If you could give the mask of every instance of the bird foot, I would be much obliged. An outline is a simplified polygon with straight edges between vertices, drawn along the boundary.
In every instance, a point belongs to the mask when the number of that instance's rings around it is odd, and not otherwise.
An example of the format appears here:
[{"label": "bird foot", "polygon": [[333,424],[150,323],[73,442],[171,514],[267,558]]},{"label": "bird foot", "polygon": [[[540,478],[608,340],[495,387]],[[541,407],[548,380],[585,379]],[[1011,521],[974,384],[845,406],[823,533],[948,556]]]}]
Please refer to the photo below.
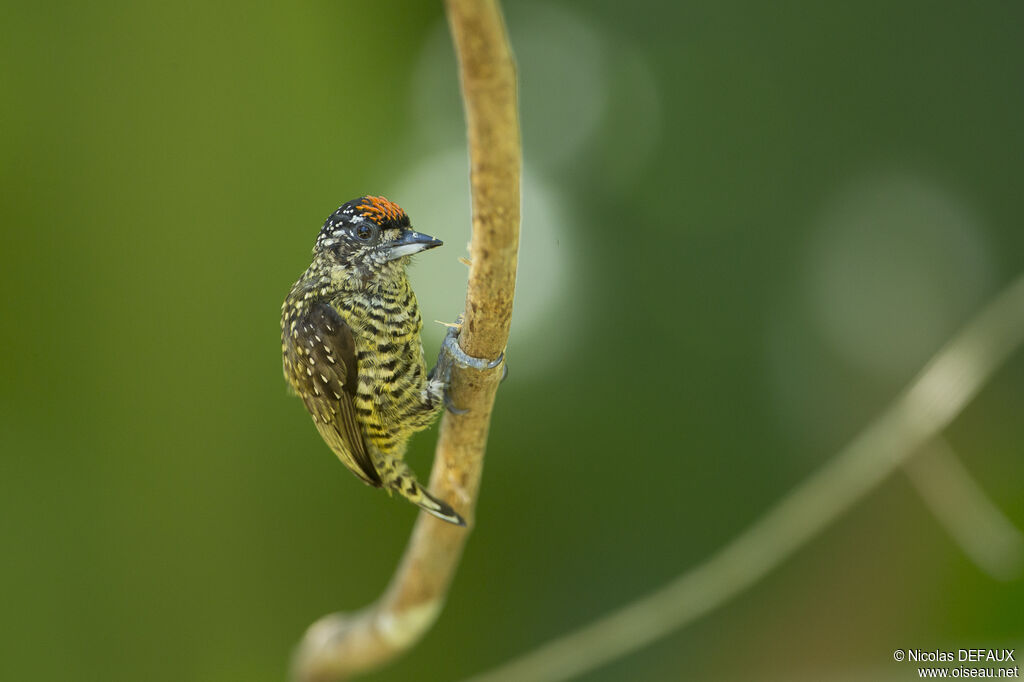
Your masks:
[{"label": "bird foot", "polygon": [[485,359],[477,358],[466,354],[461,348],[458,343],[458,329],[451,327],[448,331],[442,345],[442,352],[447,352],[453,362],[458,366],[462,368],[470,368],[482,371],[497,368],[503,361],[505,353],[501,353],[498,358],[489,361]]},{"label": "bird foot", "polygon": [[[451,369],[453,365],[465,369],[475,369],[479,371],[484,371],[494,369],[503,364],[504,353],[494,360],[488,360],[474,357],[465,353],[458,344],[458,335],[461,330],[462,316],[460,315],[455,324],[449,326],[448,331],[440,349],[437,364],[430,374],[431,378],[436,377],[442,381],[444,386],[444,401],[446,409],[450,412],[457,415],[465,414],[469,410],[455,406],[448,391],[450,380]],[[503,367],[502,381],[507,375],[507,368]]]},{"label": "bird foot", "polygon": [[444,391],[443,398],[446,410],[451,413],[457,415],[463,415],[469,412],[468,408],[460,408],[455,405],[449,391],[448,391],[446,386]]}]

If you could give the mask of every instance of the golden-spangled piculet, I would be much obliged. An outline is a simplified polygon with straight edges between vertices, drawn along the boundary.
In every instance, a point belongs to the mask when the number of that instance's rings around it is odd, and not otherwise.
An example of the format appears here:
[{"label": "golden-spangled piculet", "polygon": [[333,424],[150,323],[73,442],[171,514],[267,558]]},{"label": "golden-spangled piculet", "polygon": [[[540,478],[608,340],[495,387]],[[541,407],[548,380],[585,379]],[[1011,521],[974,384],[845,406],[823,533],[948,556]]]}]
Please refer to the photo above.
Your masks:
[{"label": "golden-spangled piculet", "polygon": [[411,229],[409,217],[397,205],[381,197],[365,196],[346,203],[328,217],[316,240],[312,263],[292,288],[282,307],[282,351],[285,378],[307,407],[320,434],[341,461],[365,483],[397,493],[440,519],[465,526],[462,516],[424,489],[403,459],[409,436],[431,424],[445,406],[446,370],[427,373],[420,336],[422,325],[418,304],[405,271],[412,255],[442,245],[441,241]]}]

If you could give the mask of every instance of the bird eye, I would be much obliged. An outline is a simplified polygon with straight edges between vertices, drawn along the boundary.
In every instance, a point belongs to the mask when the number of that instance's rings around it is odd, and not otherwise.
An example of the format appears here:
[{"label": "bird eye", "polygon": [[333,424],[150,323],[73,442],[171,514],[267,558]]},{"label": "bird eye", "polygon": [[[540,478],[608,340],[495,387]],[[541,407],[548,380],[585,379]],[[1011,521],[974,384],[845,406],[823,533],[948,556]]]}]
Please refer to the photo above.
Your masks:
[{"label": "bird eye", "polygon": [[362,241],[370,241],[374,236],[377,230],[365,223],[361,223],[355,228],[354,233],[357,238]]}]

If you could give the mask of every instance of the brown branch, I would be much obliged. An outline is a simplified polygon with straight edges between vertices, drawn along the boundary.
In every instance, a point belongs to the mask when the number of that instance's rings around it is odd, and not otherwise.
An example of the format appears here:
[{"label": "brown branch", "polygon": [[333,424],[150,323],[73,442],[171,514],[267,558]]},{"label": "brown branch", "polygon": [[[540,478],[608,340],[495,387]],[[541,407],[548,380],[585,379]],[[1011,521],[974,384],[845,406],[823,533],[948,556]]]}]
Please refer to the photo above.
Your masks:
[{"label": "brown branch", "polygon": [[[418,641],[438,617],[473,521],[492,407],[502,368],[483,371],[454,366],[450,390],[454,404],[469,409],[465,415],[446,414],[442,421],[430,483],[431,490],[461,513],[469,525],[462,529],[421,512],[400,565],[382,598],[356,614],[335,613],[311,625],[297,651],[293,665],[293,678],[302,682],[323,682],[342,679],[387,663]],[[456,48],[467,120],[473,206],[473,234],[470,248],[471,260],[464,321],[458,344],[470,356],[489,360],[501,356],[509,334],[518,254],[521,152],[517,110],[515,69],[498,0],[446,0],[446,8]]]}]

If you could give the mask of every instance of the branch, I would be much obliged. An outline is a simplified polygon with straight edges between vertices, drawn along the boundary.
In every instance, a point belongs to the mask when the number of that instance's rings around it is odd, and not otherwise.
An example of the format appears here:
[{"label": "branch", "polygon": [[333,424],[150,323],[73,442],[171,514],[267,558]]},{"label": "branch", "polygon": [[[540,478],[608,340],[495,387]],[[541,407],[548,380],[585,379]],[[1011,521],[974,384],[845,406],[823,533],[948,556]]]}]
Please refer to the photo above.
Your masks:
[{"label": "branch", "polygon": [[572,678],[639,649],[706,614],[755,583],[796,551],[900,466],[912,454],[937,436],[964,408],[995,371],[1024,340],[1024,276],[1019,277],[934,356],[918,376],[889,407],[817,473],[811,476],[742,533],[709,559],[650,594],[582,628],[549,643],[490,672],[473,678],[472,682],[550,682]]},{"label": "branch", "polygon": [[[453,366],[450,393],[454,404],[469,410],[463,415],[444,414],[430,481],[431,492],[450,502],[469,524],[463,529],[421,512],[401,563],[385,593],[378,601],[356,614],[331,613],[311,626],[300,643],[293,665],[293,678],[302,682],[322,682],[342,679],[384,664],[408,649],[424,635],[439,615],[473,521],[492,407],[502,368],[482,371]],[[447,0],[446,7],[456,48],[467,120],[473,207],[473,229],[470,249],[471,261],[464,319],[458,345],[468,355],[489,360],[499,358],[506,345],[510,326],[518,253],[520,204],[519,185],[521,157],[514,65],[498,0]]]},{"label": "branch", "polygon": [[993,503],[959,460],[949,444],[940,436],[924,447],[920,453],[907,461],[904,466],[906,474],[932,513],[975,565],[994,579],[1006,581],[1018,578],[1024,568],[1024,536]]}]

